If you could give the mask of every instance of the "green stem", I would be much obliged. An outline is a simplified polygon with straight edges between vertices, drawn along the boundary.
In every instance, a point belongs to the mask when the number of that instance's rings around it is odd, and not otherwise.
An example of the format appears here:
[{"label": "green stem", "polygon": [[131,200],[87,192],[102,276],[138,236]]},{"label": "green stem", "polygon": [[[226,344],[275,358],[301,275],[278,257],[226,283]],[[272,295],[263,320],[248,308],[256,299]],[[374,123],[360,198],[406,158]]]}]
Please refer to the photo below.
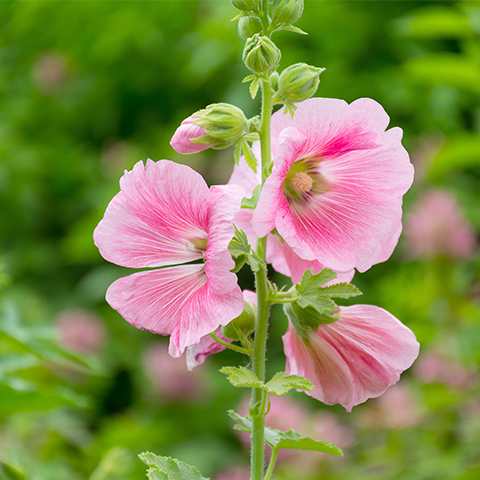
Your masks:
[{"label": "green stem", "polygon": [[265,476],[265,479],[263,480],[268,480],[270,479],[274,469],[276,460],[278,453],[278,449],[273,449],[271,458],[270,459],[269,466]]},{"label": "green stem", "polygon": [[239,353],[245,354],[246,355],[250,355],[251,353],[250,351],[246,349],[222,340],[218,337],[212,332],[210,335],[215,341],[224,346]]},{"label": "green stem", "polygon": [[[257,313],[255,333],[252,356],[252,370],[260,380],[265,381],[266,346],[269,312],[271,303],[268,299],[269,290],[266,270],[260,269],[255,275],[257,298]],[[264,439],[265,417],[265,392],[259,388],[253,388],[252,393],[252,407],[256,414],[252,416],[251,455],[251,480],[263,480],[264,474],[264,454],[265,444]],[[262,186],[266,179],[266,166],[270,164],[271,156],[270,126],[272,106],[271,102],[272,94],[269,80],[262,79],[262,106],[260,138],[261,142]],[[266,255],[267,237],[257,239],[256,254],[265,262]]]}]

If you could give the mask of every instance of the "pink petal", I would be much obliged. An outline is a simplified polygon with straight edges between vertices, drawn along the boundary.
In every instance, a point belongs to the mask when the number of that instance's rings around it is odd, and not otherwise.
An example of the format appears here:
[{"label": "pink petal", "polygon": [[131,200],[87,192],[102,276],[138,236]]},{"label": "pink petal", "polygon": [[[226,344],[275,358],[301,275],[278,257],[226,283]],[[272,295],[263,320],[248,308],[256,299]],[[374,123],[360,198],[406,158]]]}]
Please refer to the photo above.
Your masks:
[{"label": "pink petal", "polygon": [[237,286],[237,276],[229,271],[234,268],[235,264],[228,250],[228,246],[234,235],[233,221],[240,209],[240,205],[244,194],[243,188],[237,185],[211,186],[211,203],[209,215],[209,226],[207,251],[205,252],[206,266],[206,273],[209,279],[209,287],[212,293],[219,295],[231,292]]},{"label": "pink petal", "polygon": [[230,178],[228,182],[229,185],[239,185],[243,187],[245,191],[244,195],[248,198],[252,198],[253,191],[261,182],[261,173],[259,167],[257,174],[250,168],[242,156],[238,165],[236,164],[234,165],[234,169]]},{"label": "pink petal", "polygon": [[[309,395],[327,404],[341,403],[349,412],[354,405],[362,403],[368,399],[380,396],[387,388],[398,381],[402,372],[411,366],[418,355],[419,345],[413,333],[392,315],[379,307],[367,305],[358,305],[350,307],[341,307],[341,319],[331,325],[320,325],[317,333],[311,332],[308,337],[310,345],[308,349],[290,326],[284,338],[285,350],[287,358],[287,373],[305,375],[312,380],[317,388]],[[352,380],[347,383],[347,369]]]},{"label": "pink petal", "polygon": [[[209,335],[204,335],[197,344],[187,347],[186,360],[187,358],[187,367],[190,372],[194,368],[204,363],[208,356],[214,354],[221,352],[227,348],[215,340]],[[215,335],[222,340],[232,344],[232,340],[226,338],[222,333],[220,328],[216,330]]]},{"label": "pink petal", "polygon": [[142,162],[138,162],[130,172],[125,172],[120,182],[121,190],[113,199],[108,206],[104,217],[94,232],[95,243],[106,260],[124,266],[133,268],[159,266],[183,263],[202,258],[202,254],[191,245],[191,240],[207,238],[208,224],[208,206],[210,202],[210,192],[203,178],[191,168],[165,160],[155,163],[148,159],[145,168]]},{"label": "pink petal", "polygon": [[191,122],[197,117],[189,117],[184,120],[175,132],[171,140],[170,144],[178,153],[185,154],[191,154],[200,152],[211,147],[211,145],[205,145],[192,143],[191,140],[205,135],[205,129]]},{"label": "pink petal", "polygon": [[237,285],[230,293],[219,295],[211,291],[205,271],[204,265],[186,265],[137,273],[117,280],[108,289],[106,298],[108,303],[130,323],[136,327],[164,335],[171,335],[169,352],[174,357],[180,356],[187,346],[194,345],[205,335],[213,331],[220,325],[226,325],[243,311],[244,300],[240,289]]}]

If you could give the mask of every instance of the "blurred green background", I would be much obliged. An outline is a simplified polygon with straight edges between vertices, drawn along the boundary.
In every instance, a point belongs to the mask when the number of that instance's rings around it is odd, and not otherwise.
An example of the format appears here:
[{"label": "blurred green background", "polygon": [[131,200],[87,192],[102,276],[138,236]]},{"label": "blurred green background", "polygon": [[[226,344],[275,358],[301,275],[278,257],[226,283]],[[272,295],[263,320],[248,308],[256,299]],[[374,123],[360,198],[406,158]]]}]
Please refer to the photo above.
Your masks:
[{"label": "blurred green background", "polygon": [[[232,149],[181,157],[168,144],[181,120],[212,102],[231,102],[252,116],[258,113],[258,100],[252,102],[242,78],[249,73],[240,61],[243,45],[230,19],[237,13],[227,0],[168,1],[0,2],[0,478],[46,480],[145,479],[145,467],[135,456],[145,449],[195,464],[205,476],[226,480],[247,480],[248,453],[241,438],[233,432],[225,411],[242,404],[244,392],[229,385],[217,368],[245,361],[229,351],[217,355],[189,374],[182,359],[168,359],[165,338],[134,329],[103,301],[107,285],[130,272],[103,261],[93,243],[92,233],[111,198],[117,193],[120,175],[140,160],[166,158],[195,167],[211,184],[227,182],[233,166]],[[272,406],[271,425],[283,429],[292,428],[346,448],[345,458],[329,458],[324,454],[292,454],[280,460],[276,479],[445,479],[472,480],[480,478],[480,377],[480,264],[477,242],[480,225],[480,7],[479,1],[305,1],[305,14],[296,24],[309,33],[307,37],[281,31],[273,37],[283,53],[280,69],[301,61],[325,68],[317,95],[351,100],[371,96],[385,107],[393,126],[400,126],[417,172],[415,183],[405,198],[405,231],[392,258],[353,279],[365,294],[361,301],[386,308],[412,329],[423,346],[418,361],[386,395],[346,413],[341,406],[327,407],[298,392]],[[269,374],[285,367],[280,337],[287,327],[281,309],[274,309],[269,344]],[[252,279],[242,271],[241,286],[251,288]]]}]

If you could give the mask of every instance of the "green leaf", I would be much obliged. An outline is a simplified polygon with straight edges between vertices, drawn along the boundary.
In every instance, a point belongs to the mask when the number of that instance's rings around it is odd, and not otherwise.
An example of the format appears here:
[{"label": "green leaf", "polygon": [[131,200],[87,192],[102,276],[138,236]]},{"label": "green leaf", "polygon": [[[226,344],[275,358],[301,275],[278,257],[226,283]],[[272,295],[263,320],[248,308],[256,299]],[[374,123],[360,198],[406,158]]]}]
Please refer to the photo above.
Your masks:
[{"label": "green leaf", "polygon": [[253,191],[252,196],[251,198],[245,198],[242,200],[241,207],[243,208],[247,208],[252,209],[256,208],[261,191],[261,185],[257,185]]},{"label": "green leaf", "polygon": [[252,100],[253,99],[256,97],[259,88],[260,82],[260,77],[256,76],[255,77],[250,85],[249,89]]},{"label": "green leaf", "polygon": [[238,141],[235,146],[234,151],[234,158],[236,165],[239,165],[242,149],[242,141]]},{"label": "green leaf", "polygon": [[149,478],[163,480],[167,479],[170,480],[209,480],[202,476],[196,468],[178,460],[170,457],[162,457],[149,452],[144,452],[138,456],[149,468],[147,474],[152,474]]},{"label": "green leaf", "polygon": [[319,325],[333,323],[339,320],[339,317],[325,312],[320,313],[313,307],[302,308],[296,302],[294,303],[284,305],[284,311],[290,322],[294,327],[297,334],[301,336],[305,339],[307,339],[307,334],[310,329],[317,330]]},{"label": "green leaf", "polygon": [[278,31],[290,31],[296,33],[298,33],[303,35],[307,35],[309,34],[299,28],[290,24],[284,24],[275,28],[272,32],[272,33]]},{"label": "green leaf", "polygon": [[[265,440],[274,450],[287,449],[295,449],[317,451],[334,455],[343,456],[342,450],[333,444],[323,441],[317,441],[308,437],[303,437],[298,433],[292,430],[287,432],[283,432],[266,426],[265,431]],[[233,427],[237,430],[252,433],[252,418],[248,416],[242,417],[231,409],[228,413],[231,418],[240,423]]]},{"label": "green leaf", "polygon": [[229,245],[229,249],[230,253],[234,258],[235,260],[243,258],[248,262],[254,272],[256,272],[262,269],[266,269],[266,265],[264,261],[257,256],[252,250],[248,242],[248,239],[244,231],[239,229],[234,225],[235,231],[235,236],[231,241]]},{"label": "green leaf", "polygon": [[277,395],[282,395],[286,393],[291,389],[295,389],[306,390],[310,391],[314,389],[314,385],[310,380],[296,375],[292,375],[286,376],[286,372],[278,372],[270,381],[266,383],[265,387],[268,392]]},{"label": "green leaf", "polygon": [[158,468],[149,468],[147,472],[147,478],[150,480],[168,480],[169,476]]},{"label": "green leaf", "polygon": [[257,160],[253,152],[253,151],[248,143],[245,139],[241,139],[242,144],[242,148],[245,159],[249,167],[256,173],[257,173]]},{"label": "green leaf", "polygon": [[327,298],[324,298],[320,296],[321,285],[336,278],[337,274],[329,269],[324,269],[317,274],[313,276],[311,269],[304,273],[301,283],[296,285],[295,288],[298,294],[298,305],[303,308],[305,308],[309,306],[315,308],[319,313],[326,312],[333,312],[337,308],[334,302]]},{"label": "green leaf", "polygon": [[229,381],[233,386],[238,387],[261,388],[264,384],[254,373],[247,368],[242,366],[243,367],[223,367],[219,372],[226,374]]},{"label": "green leaf", "polygon": [[362,292],[358,288],[351,284],[344,282],[324,287],[321,287],[319,294],[321,296],[325,296],[337,298],[343,298],[345,299],[350,297],[362,295]]}]

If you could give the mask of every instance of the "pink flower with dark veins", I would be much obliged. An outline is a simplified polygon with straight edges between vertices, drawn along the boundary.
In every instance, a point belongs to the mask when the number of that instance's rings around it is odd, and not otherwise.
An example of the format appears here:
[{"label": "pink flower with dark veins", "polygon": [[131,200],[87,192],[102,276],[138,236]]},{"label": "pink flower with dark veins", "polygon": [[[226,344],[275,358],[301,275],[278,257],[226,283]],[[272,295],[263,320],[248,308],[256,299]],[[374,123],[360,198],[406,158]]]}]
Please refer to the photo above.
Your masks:
[{"label": "pink flower with dark veins", "polygon": [[392,315],[379,307],[368,305],[356,305],[348,307],[340,307],[340,319],[333,323],[319,325],[317,333],[310,329],[305,339],[298,335],[291,324],[283,338],[286,358],[286,372],[308,378],[314,383],[315,389],[306,393],[328,405],[341,404],[349,411],[356,405],[364,402],[369,398],[378,397],[390,386],[398,381],[402,372],[411,366],[418,355],[419,345],[412,331],[406,327]]},{"label": "pink flower with dark veins", "polygon": [[315,98],[299,104],[292,122],[278,111],[272,118],[272,152],[274,156],[273,172],[266,180],[253,216],[252,227],[258,237],[262,237],[275,230],[301,259],[316,261],[337,272],[347,272],[355,268],[362,272],[380,261],[384,261],[392,252],[400,233],[402,212],[402,197],[413,181],[413,169],[408,154],[401,144],[402,130],[398,128],[386,129],[390,119],[381,106],[371,99],[359,99],[349,105],[343,100]]},{"label": "pink flower with dark veins", "polygon": [[126,172],[120,181],[121,190],[108,205],[104,217],[94,232],[95,243],[106,260],[122,266],[134,268],[151,267],[169,267],[144,271],[119,279],[110,286],[106,296],[107,302],[134,326],[164,335],[171,335],[169,353],[174,357],[180,356],[188,346],[198,343],[203,336],[228,323],[243,311],[243,295],[237,283],[237,276],[229,271],[235,266],[227,247],[234,234],[232,221],[239,209],[244,189],[233,186],[213,186],[209,189],[202,177],[190,168],[163,159],[157,163],[147,159],[146,165],[139,161],[130,172]]},{"label": "pink flower with dark veins", "polygon": [[[267,244],[266,261],[271,264],[276,271],[286,276],[291,277],[293,283],[300,283],[304,272],[311,269],[313,274],[319,273],[325,266],[316,260],[306,260],[297,255],[290,247],[287,243],[276,234],[269,234]],[[239,163],[239,165],[235,165],[229,184],[242,186],[245,190],[245,195],[248,199],[252,196],[254,188],[260,184],[260,177],[256,175],[242,158]],[[254,209],[242,208],[234,220],[235,225],[246,233],[249,242],[254,249],[257,237],[252,229],[252,218],[254,213]],[[338,276],[334,283],[341,282],[350,282],[355,274],[353,269],[347,272],[337,272]]]}]

